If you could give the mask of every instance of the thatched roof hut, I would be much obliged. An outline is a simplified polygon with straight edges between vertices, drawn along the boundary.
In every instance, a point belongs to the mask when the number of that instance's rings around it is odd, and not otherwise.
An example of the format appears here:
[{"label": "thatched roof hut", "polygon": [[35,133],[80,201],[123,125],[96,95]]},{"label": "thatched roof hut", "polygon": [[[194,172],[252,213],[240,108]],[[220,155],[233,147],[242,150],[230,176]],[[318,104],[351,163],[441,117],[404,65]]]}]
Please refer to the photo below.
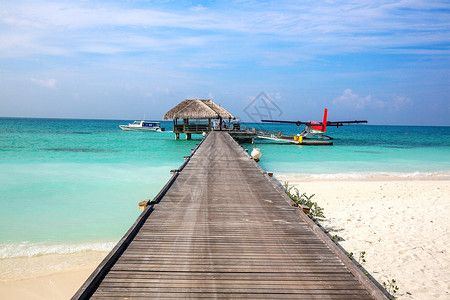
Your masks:
[{"label": "thatched roof hut", "polygon": [[169,111],[163,116],[163,120],[174,119],[236,119],[233,115],[226,110],[215,103],[211,100],[205,100],[195,99],[193,100],[185,100],[180,103]]},{"label": "thatched roof hut", "polygon": [[[193,99],[195,100],[185,100],[180,103],[169,111],[163,116],[163,120],[173,119],[174,127],[173,131],[175,134],[175,138],[179,139],[179,133],[186,133],[186,139],[190,139],[192,134],[201,134],[212,130],[211,120],[220,119],[218,130],[222,130],[222,120],[228,119],[229,121],[236,118],[226,110],[210,100]],[[178,119],[183,119],[183,124],[178,124]],[[193,119],[197,121],[192,122],[188,121]]]}]

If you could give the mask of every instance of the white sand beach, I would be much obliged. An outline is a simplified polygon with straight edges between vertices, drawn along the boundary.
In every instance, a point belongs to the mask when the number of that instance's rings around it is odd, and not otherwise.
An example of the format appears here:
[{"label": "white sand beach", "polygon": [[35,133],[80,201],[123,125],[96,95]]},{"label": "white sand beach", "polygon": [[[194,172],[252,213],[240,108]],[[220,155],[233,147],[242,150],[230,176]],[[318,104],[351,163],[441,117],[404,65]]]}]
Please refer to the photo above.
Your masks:
[{"label": "white sand beach", "polygon": [[332,236],[337,235],[343,240],[338,243],[348,252],[353,252],[356,259],[361,251],[366,251],[363,267],[380,283],[389,279],[395,279],[399,288],[398,299],[450,299],[450,221],[450,180],[446,178],[410,178],[406,179],[386,178],[359,180],[346,180],[306,181],[280,175],[276,178],[282,183],[286,181],[308,195],[315,194],[313,198],[323,208],[326,219],[322,223]]},{"label": "white sand beach", "polygon": [[[337,235],[343,239],[338,243],[349,252],[354,252],[356,259],[361,251],[366,251],[364,267],[379,283],[395,278],[399,287],[398,299],[450,299],[450,281],[450,256],[449,252],[450,240],[450,178],[391,178],[356,180],[352,179],[303,181],[298,178],[280,175],[275,177],[281,182],[287,181],[309,195],[315,194],[314,200],[324,207],[327,219],[323,222],[323,226],[330,230],[330,235]],[[83,252],[74,254],[54,255],[0,260],[0,269],[15,270],[0,275],[0,299],[69,299],[77,290],[106,255],[106,252]]]},{"label": "white sand beach", "polygon": [[32,257],[20,257],[0,260],[0,299],[9,300],[44,299],[49,300],[70,299],[108,253],[109,252],[92,251],[67,254],[58,254],[44,255]]}]

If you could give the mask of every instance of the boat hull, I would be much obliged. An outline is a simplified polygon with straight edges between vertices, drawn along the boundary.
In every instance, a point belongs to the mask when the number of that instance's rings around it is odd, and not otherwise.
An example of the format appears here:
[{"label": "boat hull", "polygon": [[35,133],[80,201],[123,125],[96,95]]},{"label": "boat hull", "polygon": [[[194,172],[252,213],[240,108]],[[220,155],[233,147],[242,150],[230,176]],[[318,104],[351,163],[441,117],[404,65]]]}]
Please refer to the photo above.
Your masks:
[{"label": "boat hull", "polygon": [[119,126],[122,130],[129,131],[148,131],[159,132],[164,131],[160,128],[158,128],[152,127],[153,128],[145,127],[133,127],[126,125],[119,125]]}]

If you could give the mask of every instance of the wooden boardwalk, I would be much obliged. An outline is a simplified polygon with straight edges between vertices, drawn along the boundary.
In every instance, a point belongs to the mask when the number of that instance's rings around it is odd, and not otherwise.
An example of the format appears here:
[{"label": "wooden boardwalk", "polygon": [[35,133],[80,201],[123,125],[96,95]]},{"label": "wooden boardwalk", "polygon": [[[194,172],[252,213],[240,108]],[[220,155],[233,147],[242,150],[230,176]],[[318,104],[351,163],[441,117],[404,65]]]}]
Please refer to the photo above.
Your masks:
[{"label": "wooden boardwalk", "polygon": [[279,299],[284,298],[319,299],[388,299],[337,247],[333,242],[298,209],[290,204],[290,200],[226,132],[211,132],[196,150],[194,154],[157,197],[156,203],[145,210],[130,230],[75,295],[72,299],[131,298],[224,298]]}]

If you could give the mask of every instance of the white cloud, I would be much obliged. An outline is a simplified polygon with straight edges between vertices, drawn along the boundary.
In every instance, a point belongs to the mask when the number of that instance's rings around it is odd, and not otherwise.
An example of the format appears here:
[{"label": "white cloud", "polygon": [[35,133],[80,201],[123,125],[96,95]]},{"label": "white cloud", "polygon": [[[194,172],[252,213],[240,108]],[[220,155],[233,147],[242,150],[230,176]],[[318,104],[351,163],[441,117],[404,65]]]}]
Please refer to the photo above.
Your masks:
[{"label": "white cloud", "polygon": [[36,84],[44,87],[51,88],[56,88],[56,84],[57,84],[56,80],[52,78],[53,79],[43,80],[39,79],[31,78],[31,81]]},{"label": "white cloud", "polygon": [[410,98],[403,96],[393,95],[393,99],[391,103],[390,101],[390,109],[393,110],[399,110],[406,106],[408,106],[412,104],[412,100]]},{"label": "white cloud", "polygon": [[[416,51],[433,54],[438,50],[429,45],[444,45],[450,42],[448,17],[450,6],[447,1],[403,0],[362,1],[341,1],[311,2],[298,4],[287,1],[278,1],[274,4],[251,1],[237,1],[228,5],[215,4],[207,9],[200,5],[183,9],[168,4],[157,9],[148,5],[139,7],[130,3],[93,5],[88,2],[60,1],[62,2],[18,1],[5,3],[0,14],[0,24],[2,28],[0,39],[0,56],[10,55],[40,54],[58,55],[65,52],[67,56],[78,52],[111,53],[142,51],[147,44],[151,50],[170,46],[202,48],[206,45],[214,33],[221,36],[223,45],[248,43],[254,46],[248,51],[253,54],[259,52],[263,59],[266,52],[264,45],[280,42],[290,44],[291,56],[302,54],[297,59],[305,59],[322,54],[332,54],[365,51],[389,52]],[[127,36],[137,37],[138,41],[122,41]],[[8,36],[23,37],[12,44]],[[284,48],[270,57],[285,53]],[[237,48],[232,54],[243,49]]]},{"label": "white cloud", "polygon": [[403,96],[393,95],[391,99],[387,100],[380,100],[376,98],[371,95],[365,96],[361,96],[355,93],[350,89],[345,89],[342,95],[333,100],[333,104],[341,108],[350,109],[360,110],[365,109],[373,109],[393,111],[398,111],[411,104],[413,102],[410,98]]},{"label": "white cloud", "polygon": [[206,11],[204,10],[208,9],[200,4],[196,6],[190,8],[191,11],[195,11],[197,12],[202,11]]},{"label": "white cloud", "polygon": [[354,92],[350,89],[345,89],[342,95],[337,98],[333,101],[333,104],[342,107],[361,109],[365,108],[366,106],[376,102],[377,101],[373,99],[371,95],[365,96],[367,97],[362,97],[357,94],[353,93]]}]

